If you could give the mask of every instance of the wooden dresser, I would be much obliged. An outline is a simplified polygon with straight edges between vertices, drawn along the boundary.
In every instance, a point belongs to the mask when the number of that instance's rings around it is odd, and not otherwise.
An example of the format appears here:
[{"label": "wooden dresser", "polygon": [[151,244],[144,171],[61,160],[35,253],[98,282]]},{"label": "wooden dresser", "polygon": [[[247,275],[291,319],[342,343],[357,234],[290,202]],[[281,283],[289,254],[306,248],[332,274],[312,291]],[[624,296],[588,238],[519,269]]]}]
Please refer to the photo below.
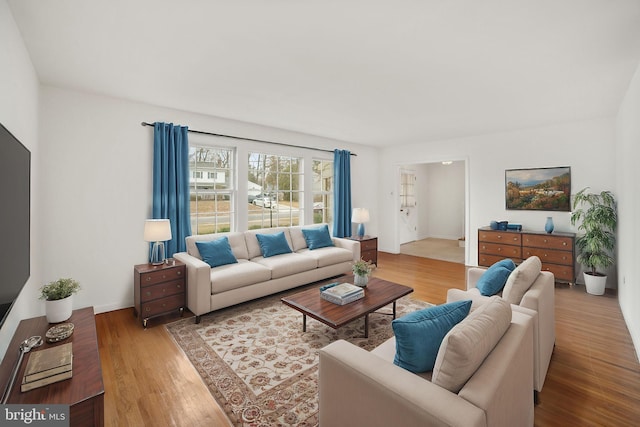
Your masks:
[{"label": "wooden dresser", "polygon": [[134,266],[134,313],[146,328],[148,319],[174,311],[178,311],[182,314],[185,306],[186,298],[186,287],[185,283],[186,275],[185,264],[175,259],[172,265],[162,264],[163,265],[142,264]]},{"label": "wooden dresser", "polygon": [[529,231],[507,231],[493,230],[487,227],[478,229],[478,265],[487,267],[504,258],[511,258],[516,264],[531,256],[538,256],[542,262],[542,270],[552,272],[556,280],[562,282],[575,283],[576,274],[575,257],[575,233],[556,232],[552,233]]}]

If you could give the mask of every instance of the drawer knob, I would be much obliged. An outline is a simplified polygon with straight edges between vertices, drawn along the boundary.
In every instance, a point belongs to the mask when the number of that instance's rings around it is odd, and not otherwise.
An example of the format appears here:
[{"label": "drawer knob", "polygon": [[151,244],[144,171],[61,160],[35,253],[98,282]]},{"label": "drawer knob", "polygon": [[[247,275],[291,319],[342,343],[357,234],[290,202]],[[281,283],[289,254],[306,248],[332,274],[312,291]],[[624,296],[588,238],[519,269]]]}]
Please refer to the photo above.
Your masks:
[{"label": "drawer knob", "polygon": [[498,248],[497,251],[500,252],[501,252],[502,248]]},{"label": "drawer knob", "polygon": [[147,312],[149,312],[151,310],[150,307],[146,307],[145,310]]},{"label": "drawer knob", "polygon": [[179,272],[178,270],[177,275],[180,276],[182,272],[180,270]]},{"label": "drawer knob", "polygon": [[162,275],[162,278],[165,279],[166,277],[166,275]]},{"label": "drawer knob", "polygon": [[162,291],[164,293],[166,293],[166,288],[163,288]]},{"label": "drawer knob", "polygon": [[181,284],[178,284],[177,287],[179,290],[181,288]]},{"label": "drawer knob", "polygon": [[567,242],[564,242],[562,243],[564,247],[565,246],[567,245]]},{"label": "drawer knob", "polygon": [[151,294],[150,290],[149,292],[148,290],[146,293],[147,296],[150,296]]},{"label": "drawer knob", "polygon": [[150,281],[151,279],[151,277],[146,277],[146,281]]},{"label": "drawer knob", "polygon": [[548,243],[548,240],[546,239],[542,240],[545,242],[543,243]]},{"label": "drawer knob", "polygon": [[163,303],[162,306],[163,308],[166,307],[166,303]]},{"label": "drawer knob", "polygon": [[498,235],[497,238],[500,239],[503,237],[500,235]]}]

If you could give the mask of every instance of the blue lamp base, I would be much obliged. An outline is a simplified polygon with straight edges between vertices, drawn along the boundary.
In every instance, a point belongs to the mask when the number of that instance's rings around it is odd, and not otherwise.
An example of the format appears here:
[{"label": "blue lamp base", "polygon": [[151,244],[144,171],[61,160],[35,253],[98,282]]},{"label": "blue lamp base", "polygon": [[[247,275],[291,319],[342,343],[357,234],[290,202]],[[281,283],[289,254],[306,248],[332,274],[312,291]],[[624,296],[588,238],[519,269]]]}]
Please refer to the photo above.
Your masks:
[{"label": "blue lamp base", "polygon": [[165,259],[165,251],[164,242],[154,242],[152,246],[150,260],[151,265],[160,265],[164,263]]},{"label": "blue lamp base", "polygon": [[358,231],[357,229],[358,237],[363,237],[365,233],[365,228],[363,223],[360,223],[358,226]]}]

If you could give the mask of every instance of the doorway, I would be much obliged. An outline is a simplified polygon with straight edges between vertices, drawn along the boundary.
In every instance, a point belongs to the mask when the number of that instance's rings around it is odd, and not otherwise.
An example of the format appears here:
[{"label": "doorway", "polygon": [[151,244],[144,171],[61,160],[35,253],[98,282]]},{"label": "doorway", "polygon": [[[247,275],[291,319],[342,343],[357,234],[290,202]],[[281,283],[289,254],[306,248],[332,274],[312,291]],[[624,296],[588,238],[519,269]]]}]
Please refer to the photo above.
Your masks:
[{"label": "doorway", "polygon": [[[468,187],[467,183],[468,169],[467,159],[458,159],[445,161],[436,161],[404,165],[399,166],[399,181],[396,238],[398,252],[415,256],[419,256],[466,264],[468,259],[467,239],[468,205]],[[411,194],[412,190],[415,198],[415,203],[404,204],[407,193]],[[412,179],[407,178],[412,175]]]}]

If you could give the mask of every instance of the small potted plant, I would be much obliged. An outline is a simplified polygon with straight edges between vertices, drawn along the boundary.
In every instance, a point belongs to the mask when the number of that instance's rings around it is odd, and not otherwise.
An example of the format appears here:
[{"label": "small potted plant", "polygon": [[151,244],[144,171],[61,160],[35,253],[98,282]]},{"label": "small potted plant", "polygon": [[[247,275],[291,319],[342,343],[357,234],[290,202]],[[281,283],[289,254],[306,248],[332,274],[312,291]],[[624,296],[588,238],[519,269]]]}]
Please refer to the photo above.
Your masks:
[{"label": "small potted plant", "polygon": [[578,230],[584,232],[576,238],[576,246],[578,250],[577,260],[589,270],[584,272],[585,285],[588,293],[596,295],[603,295],[605,288],[607,276],[603,273],[597,271],[598,268],[606,268],[614,264],[613,252],[615,245],[615,233],[617,222],[616,201],[611,191],[604,191],[600,193],[588,193],[589,186],[576,194],[574,202],[574,210],[571,216],[572,225],[579,223]]},{"label": "small potted plant", "polygon": [[46,317],[49,323],[57,323],[65,321],[71,317],[73,305],[73,300],[72,296],[80,290],[80,286],[78,282],[70,278],[61,278],[41,287],[40,299],[45,300]]},{"label": "small potted plant", "polygon": [[373,264],[369,261],[365,261],[361,258],[353,264],[352,269],[354,276],[354,284],[358,286],[364,287],[368,282],[369,275],[370,275],[374,268]]}]

